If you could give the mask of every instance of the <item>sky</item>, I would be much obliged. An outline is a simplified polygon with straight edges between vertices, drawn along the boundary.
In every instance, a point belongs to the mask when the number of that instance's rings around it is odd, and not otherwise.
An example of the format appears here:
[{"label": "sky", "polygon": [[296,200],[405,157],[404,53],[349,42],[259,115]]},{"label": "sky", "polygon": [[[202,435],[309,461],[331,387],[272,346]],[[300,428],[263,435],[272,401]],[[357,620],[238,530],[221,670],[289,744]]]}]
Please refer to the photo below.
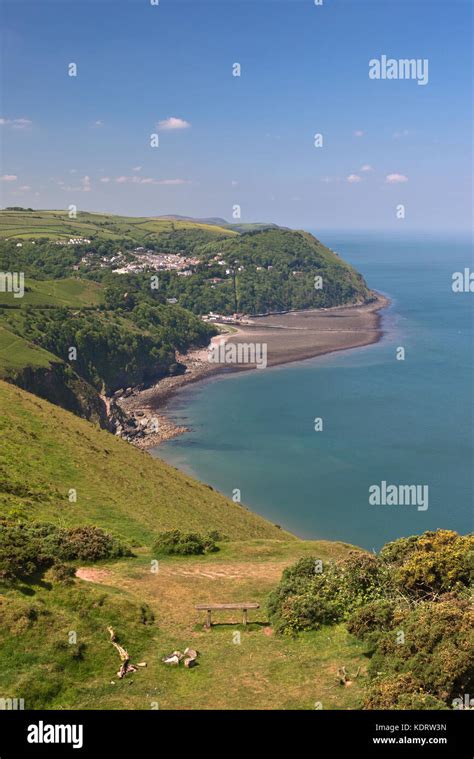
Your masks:
[{"label": "sky", "polygon": [[[73,203],[80,210],[139,215],[181,214],[197,217],[222,217],[230,221],[265,221],[305,229],[470,231],[472,224],[472,1],[466,0],[323,0],[320,6],[313,0],[158,0],[47,0],[4,0],[2,6],[2,39],[0,121],[1,149],[1,206],[66,209]],[[369,60],[428,59],[428,80],[369,78]]]}]

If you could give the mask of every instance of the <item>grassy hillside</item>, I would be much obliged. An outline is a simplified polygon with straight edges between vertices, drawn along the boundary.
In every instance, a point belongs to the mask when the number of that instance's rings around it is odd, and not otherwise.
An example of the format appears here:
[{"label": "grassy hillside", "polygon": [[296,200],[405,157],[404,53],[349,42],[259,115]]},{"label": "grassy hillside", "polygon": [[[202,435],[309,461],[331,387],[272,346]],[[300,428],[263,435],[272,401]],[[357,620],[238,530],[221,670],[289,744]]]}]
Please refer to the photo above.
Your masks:
[{"label": "grassy hillside", "polygon": [[[65,525],[94,524],[139,543],[149,545],[158,531],[176,528],[205,532],[214,529],[233,539],[264,537],[277,539],[283,535],[280,530],[206,486],[186,476],[159,460],[64,410],[6,383],[0,382],[0,405],[5,411],[1,422],[2,448],[2,493],[1,514],[5,515],[13,509],[36,519],[59,521]],[[70,503],[67,498],[70,489],[77,490],[77,503]]]},{"label": "grassy hillside", "polygon": [[[362,302],[371,296],[365,280],[356,270],[309,233],[281,228],[265,228],[245,232],[237,237],[206,243],[195,250],[203,265],[191,278],[175,278],[167,273],[163,277],[163,286],[169,295],[176,297],[183,306],[197,313],[206,313],[211,310],[221,313],[232,313],[236,310],[250,315],[285,310],[329,307],[347,303]],[[236,268],[235,292],[233,278],[220,261]]]},{"label": "grassy hillside", "polygon": [[26,366],[44,368],[48,368],[55,359],[53,355],[47,351],[29,342],[20,336],[0,325],[0,378],[5,378],[13,376],[18,371],[23,370]]},{"label": "grassy hillside", "polygon": [[12,292],[0,292],[0,378],[12,377],[15,373],[27,367],[38,368],[45,368],[60,360],[55,355],[26,339],[21,333],[21,325],[27,308],[71,307],[76,308],[95,307],[101,304],[103,299],[103,287],[96,282],[77,279],[51,280],[36,280],[25,278],[25,290],[23,298],[15,298]]},{"label": "grassy hillside", "polygon": [[191,220],[183,220],[167,218],[141,217],[128,217],[78,211],[76,220],[69,218],[68,211],[64,210],[0,211],[0,237],[27,239],[47,238],[54,240],[67,240],[72,237],[97,238],[105,240],[116,240],[127,239],[142,243],[149,242],[172,232],[186,233],[194,232],[201,242],[211,241],[220,237],[232,237],[238,233],[215,224],[198,223]]},{"label": "grassy hillside", "polygon": [[92,307],[100,305],[103,300],[103,286],[93,281],[82,280],[77,278],[69,278],[58,280],[36,280],[29,278],[25,278],[25,290],[23,298],[15,298],[13,293],[0,291],[0,307],[24,308],[28,306],[36,307],[40,306],[51,307],[55,306]]},{"label": "grassy hillside", "polygon": [[[178,306],[167,304],[153,298],[146,284],[140,291],[140,283],[119,281],[125,288],[116,290],[91,280],[75,278],[44,280],[26,278],[24,297],[15,298],[13,293],[0,293],[0,376],[66,409],[109,428],[106,412],[98,394],[156,379],[177,369],[175,350],[185,350],[190,345],[205,345],[214,333],[214,328]],[[69,350],[72,345],[77,349],[77,357],[70,359]]]}]

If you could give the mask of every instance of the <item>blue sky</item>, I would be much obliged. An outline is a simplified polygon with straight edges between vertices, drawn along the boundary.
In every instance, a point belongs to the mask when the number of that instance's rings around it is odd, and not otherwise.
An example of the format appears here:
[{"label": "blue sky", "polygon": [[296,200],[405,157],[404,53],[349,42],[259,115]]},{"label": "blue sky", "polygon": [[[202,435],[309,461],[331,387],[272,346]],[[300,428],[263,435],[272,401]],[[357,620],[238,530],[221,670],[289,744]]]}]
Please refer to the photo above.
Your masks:
[{"label": "blue sky", "polygon": [[[472,3],[468,0],[323,0],[322,7],[309,0],[222,0],[218,2],[163,0],[153,7],[148,0],[65,0],[5,1],[2,10],[3,41],[1,118],[2,152],[2,204],[62,209],[73,203],[81,209],[136,215],[182,214],[196,216],[223,216],[231,221],[233,205],[240,204],[243,221],[272,221],[290,226],[320,229],[394,229],[468,230],[472,223],[471,144],[472,73],[471,34]],[[429,59],[429,82],[425,87],[412,80],[370,80],[369,60],[384,55],[394,58]],[[314,133],[323,134],[323,148],[314,148]],[[77,63],[77,77],[68,77],[68,63]],[[152,133],[159,134],[159,148],[149,146]],[[405,219],[396,219],[396,206],[405,206]],[[241,77],[232,77],[232,65],[241,64]]]}]

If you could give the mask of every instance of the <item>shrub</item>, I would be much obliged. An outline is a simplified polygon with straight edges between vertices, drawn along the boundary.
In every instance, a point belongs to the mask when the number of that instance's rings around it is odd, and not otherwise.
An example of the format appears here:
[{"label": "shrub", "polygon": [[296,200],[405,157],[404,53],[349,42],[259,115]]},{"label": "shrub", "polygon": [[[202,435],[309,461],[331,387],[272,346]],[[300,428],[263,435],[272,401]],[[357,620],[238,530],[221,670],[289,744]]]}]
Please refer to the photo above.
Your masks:
[{"label": "shrub", "polygon": [[398,623],[403,615],[396,602],[384,599],[377,599],[355,610],[349,618],[347,622],[347,628],[350,633],[361,639],[365,639],[369,637],[374,633],[391,630]]},{"label": "shrub", "polygon": [[92,526],[74,528],[64,531],[62,544],[58,554],[65,560],[97,561],[102,559],[117,558],[131,555],[131,551],[119,541],[99,528]]},{"label": "shrub", "polygon": [[404,635],[404,643],[397,642],[398,628],[390,631],[380,631],[368,672],[371,678],[390,677],[403,674],[412,676],[423,690],[446,703],[451,703],[454,698],[466,693],[470,693],[474,687],[474,674],[472,664],[474,660],[474,642],[472,638],[472,628],[474,621],[474,615],[469,602],[458,598],[451,598],[446,600],[417,603],[414,607],[404,618],[400,628]]},{"label": "shrub", "polygon": [[[55,564],[78,559],[82,561],[95,561],[101,559],[130,555],[129,549],[114,538],[98,528],[89,526],[66,529],[59,528],[54,525],[46,523],[1,520],[0,525],[0,579],[9,580],[28,577]],[[64,574],[65,569],[57,569],[56,578]]]},{"label": "shrub", "polygon": [[472,561],[474,546],[474,535],[461,536],[450,530],[438,530],[434,532],[428,531],[419,536],[398,567],[395,573],[395,580],[398,587],[416,597],[433,597],[439,594],[459,590],[467,586],[472,578]]},{"label": "shrub", "polygon": [[10,580],[18,577],[31,575],[40,569],[45,568],[53,563],[46,544],[53,527],[45,525],[43,530],[35,529],[30,523],[12,522],[3,519],[0,523],[0,579]]},{"label": "shrub", "polygon": [[379,553],[380,558],[389,564],[396,565],[401,565],[412,552],[416,550],[416,546],[419,536],[402,537],[390,543],[385,544]]},{"label": "shrub", "polygon": [[449,707],[440,699],[424,691],[419,682],[409,673],[393,675],[376,679],[369,687],[364,704],[364,709],[393,710],[409,710],[413,709],[424,710],[445,710]]},{"label": "shrub", "polygon": [[58,582],[65,584],[70,584],[75,574],[75,568],[61,562],[56,562],[53,566],[51,571],[53,579]]},{"label": "shrub", "polygon": [[344,619],[356,608],[381,596],[388,581],[386,567],[374,556],[353,551],[346,559],[338,564],[330,563],[323,565],[322,571],[318,571],[318,564],[314,557],[305,557],[283,572],[281,582],[268,598],[267,607],[270,618],[276,630],[280,632],[294,633],[301,630],[316,629],[323,624],[335,623]]},{"label": "shrub", "polygon": [[179,530],[171,530],[159,534],[152,548],[153,552],[157,555],[201,555],[207,553],[214,552],[218,550],[215,540],[217,533],[210,535],[202,535],[198,533],[184,533]]},{"label": "shrub", "polygon": [[449,530],[439,530],[387,543],[378,556],[355,551],[338,564],[326,564],[318,575],[314,558],[304,558],[284,571],[281,581],[268,599],[268,609],[271,621],[278,632],[294,633],[345,620],[349,632],[367,643],[367,653],[371,658],[368,671],[371,682],[365,708],[414,709],[449,708],[453,699],[474,691],[474,643],[470,634],[474,618],[468,599],[474,536],[461,536]]}]

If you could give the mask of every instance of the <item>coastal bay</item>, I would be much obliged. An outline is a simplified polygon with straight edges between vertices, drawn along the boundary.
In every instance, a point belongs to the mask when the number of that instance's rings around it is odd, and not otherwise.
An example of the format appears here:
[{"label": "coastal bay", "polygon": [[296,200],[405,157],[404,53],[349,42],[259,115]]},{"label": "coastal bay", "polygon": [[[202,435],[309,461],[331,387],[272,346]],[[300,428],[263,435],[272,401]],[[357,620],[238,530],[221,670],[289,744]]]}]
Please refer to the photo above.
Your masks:
[{"label": "coastal bay", "polygon": [[[368,345],[378,341],[382,337],[381,320],[381,311],[389,306],[389,298],[379,293],[374,293],[371,302],[323,309],[311,309],[254,317],[246,324],[213,338],[212,344],[265,344],[269,367],[296,362],[330,353]],[[173,396],[188,385],[224,372],[255,370],[255,363],[235,363],[231,364],[213,363],[209,361],[208,349],[201,349],[178,355],[178,359],[185,369],[183,374],[164,378],[150,388],[134,391],[129,395],[120,399],[120,407],[129,415],[141,420],[144,434],[131,440],[137,447],[149,449],[188,431],[186,426],[176,425],[166,413],[166,405]]]}]

